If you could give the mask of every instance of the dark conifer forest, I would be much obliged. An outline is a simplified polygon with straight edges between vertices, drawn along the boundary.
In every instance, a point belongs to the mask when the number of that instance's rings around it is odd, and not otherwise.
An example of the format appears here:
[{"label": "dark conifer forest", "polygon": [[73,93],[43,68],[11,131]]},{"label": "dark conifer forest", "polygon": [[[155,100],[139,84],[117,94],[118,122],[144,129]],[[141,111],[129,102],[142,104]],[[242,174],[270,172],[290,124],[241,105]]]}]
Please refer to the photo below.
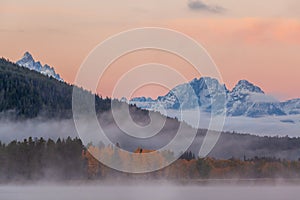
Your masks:
[{"label": "dark conifer forest", "polygon": [[[54,117],[63,118],[69,118],[73,115],[71,109],[72,103],[72,94],[73,86],[64,82],[61,82],[53,78],[42,75],[39,73],[19,66],[3,58],[0,61],[0,113],[3,112],[9,113],[14,117],[19,118],[33,118],[39,116],[45,116],[48,118]],[[98,112],[108,110],[111,102],[109,98],[104,99],[96,95],[95,100],[96,108]]]}]

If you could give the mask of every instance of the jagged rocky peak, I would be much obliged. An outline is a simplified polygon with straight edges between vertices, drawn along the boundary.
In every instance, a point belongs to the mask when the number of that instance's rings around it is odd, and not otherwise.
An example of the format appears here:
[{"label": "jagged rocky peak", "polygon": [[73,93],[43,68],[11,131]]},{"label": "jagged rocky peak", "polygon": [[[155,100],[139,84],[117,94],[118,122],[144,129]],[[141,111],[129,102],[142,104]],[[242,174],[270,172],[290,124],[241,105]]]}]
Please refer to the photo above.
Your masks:
[{"label": "jagged rocky peak", "polygon": [[235,86],[232,91],[233,92],[242,92],[240,93],[251,92],[260,93],[264,94],[264,91],[260,90],[262,89],[246,80],[240,80]]},{"label": "jagged rocky peak", "polygon": [[15,63],[18,64],[20,66],[25,67],[31,70],[33,70],[39,72],[44,75],[51,77],[52,77],[58,80],[63,81],[63,80],[60,76],[60,75],[55,72],[54,68],[46,64],[43,67],[40,61],[35,61],[32,55],[27,51],[28,52],[25,52],[22,58],[18,61]]},{"label": "jagged rocky peak", "polygon": [[34,60],[33,59],[33,58],[31,54],[27,51],[26,51],[23,56],[23,58],[28,59]]},{"label": "jagged rocky peak", "polygon": [[197,84],[202,86],[203,85],[219,84],[219,81],[217,79],[209,77],[199,77],[201,78],[196,78],[191,81],[190,84]]},{"label": "jagged rocky peak", "polygon": [[198,93],[198,91],[205,89],[209,89],[213,91],[211,92],[219,91],[224,90],[222,91],[228,92],[228,91],[225,85],[220,83],[216,78],[206,77],[202,77],[198,79],[196,78],[191,81],[190,84],[192,86],[196,93]]}]

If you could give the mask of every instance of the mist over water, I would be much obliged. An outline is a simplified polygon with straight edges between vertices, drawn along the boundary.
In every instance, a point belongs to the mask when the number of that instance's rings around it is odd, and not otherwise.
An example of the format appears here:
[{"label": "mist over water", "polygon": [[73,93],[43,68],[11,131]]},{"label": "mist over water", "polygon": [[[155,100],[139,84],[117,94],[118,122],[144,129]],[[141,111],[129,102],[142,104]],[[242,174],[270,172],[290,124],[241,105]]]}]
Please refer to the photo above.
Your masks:
[{"label": "mist over water", "polygon": [[[243,157],[252,158],[256,156],[274,157],[283,159],[298,160],[300,153],[298,146],[288,146],[299,142],[296,138],[294,142],[292,140],[281,138],[276,138],[272,140],[278,144],[282,144],[275,148],[269,145],[270,139],[263,137],[260,138],[255,136],[225,133],[222,133],[217,144],[208,156],[218,159],[228,159],[233,157],[243,159]],[[18,121],[1,118],[0,123],[0,138],[1,142],[8,143],[14,140],[21,141],[29,137],[36,138],[42,137],[46,139],[50,138],[55,140],[58,138],[63,138],[65,139],[69,136],[73,138],[78,137],[74,122],[72,119],[51,119],[37,118]],[[114,123],[110,112],[99,115],[99,121],[106,135],[113,144],[119,143],[122,149],[133,151],[140,147],[155,150],[161,148],[173,139],[178,129],[178,121],[171,119],[167,119],[164,128],[156,135],[146,139],[139,139],[126,134]],[[204,130],[198,130],[198,133],[193,143],[189,149],[196,155],[197,155],[202,144],[206,131]],[[136,114],[133,116],[143,122],[147,122],[147,115],[143,114]],[[87,134],[95,131],[90,128],[87,122]],[[94,145],[98,145],[100,141],[87,141],[93,143]],[[186,127],[187,131],[190,131],[191,127]]]},{"label": "mist over water", "polygon": [[299,186],[219,186],[186,186],[162,185],[160,184],[156,185],[138,184],[140,185],[120,186],[59,186],[0,186],[0,198],[4,200],[52,200],[56,199],[63,200],[87,200],[92,199],[115,200],[119,199],[126,200],[152,200],[154,199],[161,200],[229,200],[293,200],[298,199]]}]

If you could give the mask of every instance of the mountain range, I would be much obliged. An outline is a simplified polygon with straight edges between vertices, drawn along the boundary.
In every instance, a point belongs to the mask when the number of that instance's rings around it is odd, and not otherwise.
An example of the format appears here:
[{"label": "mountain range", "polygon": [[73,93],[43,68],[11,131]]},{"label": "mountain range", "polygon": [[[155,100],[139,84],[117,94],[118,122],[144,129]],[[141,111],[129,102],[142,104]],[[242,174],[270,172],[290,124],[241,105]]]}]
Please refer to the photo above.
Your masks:
[{"label": "mountain range", "polygon": [[[300,114],[300,99],[295,99],[287,101],[281,102],[271,96],[266,94],[262,89],[246,80],[241,80],[236,84],[232,90],[227,89],[226,85],[220,84],[217,79],[209,77],[200,77],[202,78],[192,80],[191,82],[182,84],[177,86],[171,90],[164,96],[160,96],[156,99],[141,97],[134,98],[130,100],[130,104],[134,104],[139,107],[144,109],[160,111],[161,109],[172,110],[191,110],[197,107],[201,110],[209,113],[212,112],[212,104],[216,104],[221,94],[223,93],[224,102],[220,102],[221,106],[216,108],[221,112],[225,106],[226,115],[234,117],[241,116],[256,118],[270,116],[278,116],[295,115]],[[188,88],[193,88],[194,93],[187,89]]]},{"label": "mountain range", "polygon": [[16,62],[17,65],[28,68],[28,69],[36,71],[42,74],[56,79],[60,81],[64,81],[63,80],[58,73],[56,73],[54,68],[46,64],[43,66],[40,61],[35,61],[33,57],[29,52],[25,52],[22,58]]},{"label": "mountain range", "polygon": [[[30,136],[35,137],[52,138],[65,137],[69,136],[74,137],[78,137],[72,116],[72,91],[74,86],[43,75],[39,72],[20,66],[5,59],[0,59],[0,140],[8,142],[16,139],[21,140]],[[261,125],[262,118],[250,118],[258,121],[250,125],[251,130],[250,133],[257,133],[256,128],[261,132],[263,137],[248,135],[242,135],[229,132],[223,132],[217,144],[209,156],[222,159],[226,159],[232,157],[238,158],[259,156],[274,157],[289,159],[299,159],[299,139],[287,137],[266,137],[267,130]],[[121,144],[123,148],[129,151],[135,150],[137,146],[141,146],[146,149],[158,149],[169,143],[171,139],[175,137],[179,126],[180,125],[176,119],[166,118],[163,129],[156,135],[146,140],[140,138],[136,138],[124,133],[115,122],[112,114],[110,110],[111,100],[107,98],[106,99],[96,96],[95,101],[96,112],[103,129],[107,131],[107,136],[112,142]],[[127,124],[129,120],[133,120],[139,124],[144,125],[149,124],[149,111],[142,110],[134,106],[130,106],[130,112],[132,119],[124,118],[124,123]],[[286,119],[284,123],[276,122],[282,129],[282,135],[296,136],[299,137],[299,125],[291,123],[291,119]],[[200,148],[206,133],[206,129],[198,129],[195,140],[189,149],[196,154]],[[298,102],[292,100],[283,105],[287,109],[291,110],[290,106]],[[187,133],[192,130],[192,127],[184,125],[184,132]],[[160,113],[154,112],[152,117],[161,117]],[[210,79],[214,85],[219,87],[215,79]],[[87,133],[94,131],[91,127],[87,126]],[[243,117],[238,117],[239,121],[246,122]],[[279,129],[273,123],[271,128]],[[202,101],[202,107],[208,102]],[[195,81],[196,86],[200,80]],[[234,131],[239,131],[235,126]],[[255,91],[260,92],[256,87]],[[275,136],[276,132],[275,133],[269,135]],[[145,99],[145,101],[150,101],[150,99]],[[292,109],[293,112],[298,110]],[[224,130],[227,130],[226,125]]]},{"label": "mountain range", "polygon": [[[280,102],[274,98],[268,95],[259,87],[246,80],[239,81],[232,90],[227,89],[226,85],[220,84],[217,79],[209,77],[200,77],[202,78],[192,80],[191,82],[182,84],[177,86],[171,90],[164,96],[160,96],[156,99],[141,97],[134,98],[130,100],[130,104],[134,104],[141,108],[149,110],[154,110],[158,111],[162,109],[180,110],[178,109],[189,110],[198,107],[203,111],[210,113],[212,112],[212,104],[217,108],[213,112],[222,112],[225,106],[227,116],[245,116],[254,118],[268,116],[276,116],[295,115],[300,114],[300,99],[294,99],[284,102]],[[56,73],[54,68],[46,64],[43,66],[40,61],[35,61],[33,57],[29,52],[25,52],[22,58],[16,62],[17,65],[36,71],[46,76],[54,78],[60,81],[64,81],[57,72]],[[225,97],[224,102],[218,102],[222,97],[222,93]],[[193,93],[188,89],[193,88]]]},{"label": "mountain range", "polygon": [[[261,135],[267,135],[271,136],[278,135],[283,136],[288,135],[292,137],[299,137],[300,123],[300,99],[293,99],[288,101],[280,102],[269,95],[265,94],[263,90],[248,81],[244,80],[239,81],[232,90],[227,89],[226,85],[222,84],[216,79],[208,77],[203,77],[177,86],[171,90],[165,95],[154,99],[142,97],[132,99],[128,102],[124,97],[120,102],[126,102],[146,110],[159,111],[164,115],[184,121],[193,127],[207,129],[211,118],[211,113],[223,112],[225,107],[227,117],[224,126],[224,131],[231,131]],[[33,118],[38,116],[70,118],[72,114],[71,106],[72,86],[63,81],[53,68],[45,66],[42,68],[40,62],[35,61],[30,53],[26,52],[21,60],[16,64],[4,59],[0,60],[0,118],[8,113],[12,113],[12,117],[23,118]],[[110,99],[105,99],[97,98],[96,110],[100,111],[107,110],[110,106]],[[201,111],[201,117],[200,124],[195,124],[195,108],[199,107]],[[185,112],[184,119],[182,117],[181,108]],[[49,68],[51,73],[46,73]],[[168,112],[164,113],[163,108]],[[145,118],[140,116],[137,118]]]}]

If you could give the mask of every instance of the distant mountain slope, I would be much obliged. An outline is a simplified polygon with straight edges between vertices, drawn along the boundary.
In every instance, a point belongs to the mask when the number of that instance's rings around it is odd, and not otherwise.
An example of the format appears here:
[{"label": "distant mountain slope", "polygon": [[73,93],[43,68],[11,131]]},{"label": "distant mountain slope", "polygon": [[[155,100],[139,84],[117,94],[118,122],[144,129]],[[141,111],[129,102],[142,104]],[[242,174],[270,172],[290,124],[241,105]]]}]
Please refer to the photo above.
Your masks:
[{"label": "distant mountain slope", "polygon": [[292,100],[288,100],[290,101],[283,102],[280,104],[285,112],[286,113],[290,115],[296,114],[300,114],[300,99],[294,99]]},{"label": "distant mountain slope", "polygon": [[55,72],[54,68],[46,64],[43,67],[39,61],[35,61],[32,56],[29,52],[25,52],[25,53],[22,58],[18,61],[16,63],[17,65],[28,68],[28,69],[36,71],[47,76],[52,77],[58,80],[63,81],[63,80],[60,76],[60,75]]},{"label": "distant mountain slope", "polygon": [[[0,59],[0,112],[13,113],[15,117],[32,118],[41,115],[48,117],[72,117],[72,92],[73,86],[51,77],[45,76],[36,71],[25,68],[4,59]],[[96,108],[99,110],[107,110],[110,106],[110,99],[102,99],[97,96],[96,99]]]},{"label": "distant mountain slope", "polygon": [[[183,110],[192,109],[199,106],[202,111],[211,112],[211,102],[218,99],[218,95],[223,92],[226,96],[226,104],[227,116],[243,116],[255,118],[257,117],[272,116],[281,116],[300,113],[300,99],[297,99],[285,102],[280,102],[264,93],[262,89],[246,80],[240,80],[230,92],[225,85],[219,83],[217,79],[206,77],[202,77],[202,78],[194,80],[188,83],[182,84],[177,86],[164,96],[161,96],[154,100],[150,98],[143,97],[131,99],[129,103],[135,104],[139,107],[150,110],[159,110],[159,108],[178,110],[181,106]],[[195,95],[192,94],[186,89],[191,86],[195,93]],[[196,94],[197,101],[194,100]]]}]

